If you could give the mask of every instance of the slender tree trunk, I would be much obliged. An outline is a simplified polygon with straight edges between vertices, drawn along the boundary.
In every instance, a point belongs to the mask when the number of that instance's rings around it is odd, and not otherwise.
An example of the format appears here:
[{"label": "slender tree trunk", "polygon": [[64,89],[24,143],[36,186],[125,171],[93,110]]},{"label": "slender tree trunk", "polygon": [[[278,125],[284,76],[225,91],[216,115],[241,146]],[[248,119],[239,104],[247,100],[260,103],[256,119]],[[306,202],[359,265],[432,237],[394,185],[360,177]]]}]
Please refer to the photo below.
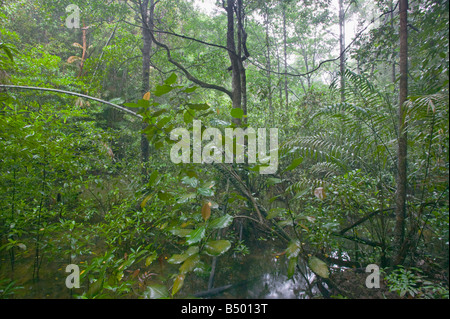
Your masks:
[{"label": "slender tree trunk", "polygon": [[340,82],[341,98],[341,102],[345,102],[345,77],[344,75],[346,66],[345,61],[345,16],[343,0],[339,0],[339,26],[340,34],[339,38],[340,48]]},{"label": "slender tree trunk", "polygon": [[285,71],[284,80],[284,87],[286,102],[286,110],[289,106],[288,83],[287,74],[287,40],[286,19],[286,6],[283,2],[283,37],[284,57],[284,73]]},{"label": "slender tree trunk", "polygon": [[[237,55],[235,42],[234,13],[234,0],[227,0],[227,5],[226,9],[227,13],[227,45],[229,57],[231,62],[232,78],[232,108],[241,108],[242,89],[241,88],[241,79],[239,67],[239,56]],[[233,121],[236,125],[240,125],[242,120],[234,118]]]},{"label": "slender tree trunk", "polygon": [[[146,93],[150,91],[150,58],[152,42],[151,32],[153,31],[153,26],[154,0],[143,0],[141,4],[142,27],[142,37],[143,41],[142,56],[142,85],[141,94],[142,96]],[[145,134],[141,134],[141,150],[142,172],[145,181],[147,174],[148,176],[146,166],[149,160],[150,151],[149,144],[148,140]],[[147,123],[143,122],[142,127],[144,130],[147,126]]]},{"label": "slender tree trunk", "polygon": [[267,84],[269,108],[270,113],[273,113],[272,94],[272,90],[271,69],[270,48],[269,26],[270,22],[269,17],[269,10],[267,6],[266,8],[265,23],[266,39],[267,55],[266,59],[267,77]]},{"label": "slender tree trunk", "polygon": [[397,189],[396,196],[396,210],[395,212],[396,220],[394,232],[394,255],[393,264],[397,265],[402,263],[406,254],[405,231],[406,201],[407,171],[407,136],[404,104],[407,98],[408,91],[407,86],[407,75],[408,65],[407,61],[408,55],[408,49],[407,16],[408,0],[400,0],[399,12],[400,14],[400,50],[399,54],[400,74],[399,95],[398,118],[398,124],[399,128],[398,137],[398,151],[397,149],[398,163]]}]

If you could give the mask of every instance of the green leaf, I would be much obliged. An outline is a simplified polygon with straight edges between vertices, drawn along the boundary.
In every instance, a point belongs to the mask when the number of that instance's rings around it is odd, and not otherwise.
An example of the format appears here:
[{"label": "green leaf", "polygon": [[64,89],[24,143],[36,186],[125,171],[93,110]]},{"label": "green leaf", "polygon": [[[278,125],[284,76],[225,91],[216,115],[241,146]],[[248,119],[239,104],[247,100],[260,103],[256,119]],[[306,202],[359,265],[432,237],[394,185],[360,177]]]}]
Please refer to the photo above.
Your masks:
[{"label": "green leaf", "polygon": [[183,92],[187,93],[191,93],[195,91],[195,90],[199,88],[196,86],[192,86],[194,87],[186,88]]},{"label": "green leaf", "polygon": [[196,188],[197,187],[199,182],[197,178],[193,177],[188,177],[186,176],[182,178],[182,183],[185,184],[186,184],[194,188]]},{"label": "green leaf", "polygon": [[202,226],[190,232],[190,234],[186,237],[188,238],[187,243],[187,244],[191,245],[191,244],[199,242],[200,240],[204,238],[205,234],[205,226]]},{"label": "green leaf", "polygon": [[208,104],[204,103],[202,104],[187,104],[187,107],[193,110],[206,110],[210,108],[210,106]]},{"label": "green leaf", "polygon": [[227,240],[218,240],[214,241],[208,241],[205,245],[205,251],[208,255],[215,256],[219,256],[223,254],[230,249],[231,245],[231,243]]},{"label": "green leaf", "polygon": [[267,185],[269,186],[283,182],[282,181],[282,180],[278,178],[267,178]]},{"label": "green leaf", "polygon": [[157,117],[164,113],[165,113],[169,110],[165,109],[162,109],[158,110],[152,113],[151,116],[152,117]]},{"label": "green leaf", "polygon": [[145,261],[145,266],[149,266],[157,257],[157,255],[158,254],[154,253],[153,254],[147,257]]},{"label": "green leaf", "polygon": [[292,162],[284,171],[289,171],[294,169],[298,166],[303,162],[303,158],[296,158],[298,159],[294,159]]},{"label": "green leaf", "polygon": [[182,287],[184,283],[185,275],[183,274],[181,274],[177,276],[174,282],[172,289],[172,296],[176,294]]},{"label": "green leaf", "polygon": [[231,116],[235,118],[242,118],[244,115],[244,111],[242,109],[238,108],[233,108],[230,113]]},{"label": "green leaf", "polygon": [[189,257],[185,260],[183,264],[180,268],[180,274],[186,274],[189,272],[193,271],[197,265],[200,261],[200,256],[198,253]]},{"label": "green leaf", "polygon": [[169,85],[163,85],[161,86],[157,86],[155,91],[154,94],[154,95],[159,97],[172,91],[174,88]]},{"label": "green leaf", "polygon": [[297,241],[292,241],[294,242],[291,242],[285,251],[286,253],[287,258],[289,259],[297,257],[300,252],[301,243]]},{"label": "green leaf", "polygon": [[293,276],[295,272],[295,270],[297,263],[297,258],[295,257],[289,259],[288,268],[288,277],[290,280]]},{"label": "green leaf", "polygon": [[181,237],[185,237],[189,235],[191,233],[192,229],[173,229],[169,231],[174,235]]},{"label": "green leaf", "polygon": [[270,209],[266,217],[266,219],[271,219],[277,217],[281,214],[286,212],[286,209],[279,207],[271,209]]},{"label": "green leaf", "polygon": [[329,278],[329,274],[330,275],[328,267],[326,263],[316,257],[311,257],[308,261],[308,265],[313,272],[319,276],[323,278]]},{"label": "green leaf", "polygon": [[221,229],[227,227],[232,223],[233,219],[233,218],[231,215],[227,214],[225,215],[215,219],[211,220],[208,226],[209,228],[214,229]]},{"label": "green leaf", "polygon": [[214,196],[214,193],[212,189],[208,188],[199,187],[197,190],[199,194],[204,196],[209,197]]},{"label": "green leaf", "polygon": [[158,171],[154,170],[156,171],[153,171],[149,178],[148,183],[147,185],[151,187],[152,186],[154,185],[157,180],[158,176],[159,176]]},{"label": "green leaf", "polygon": [[177,79],[177,75],[174,73],[173,73],[163,82],[167,85],[171,85],[175,83]]},{"label": "green leaf", "polygon": [[143,295],[145,299],[158,299],[169,298],[170,296],[168,289],[163,285],[155,284],[156,285],[147,286],[147,287]]},{"label": "green leaf", "polygon": [[196,198],[197,194],[193,192],[192,192],[190,193],[189,193],[181,195],[177,201],[177,203],[184,203],[188,202],[188,201]]},{"label": "green leaf", "polygon": [[124,103],[123,106],[133,108],[139,108],[140,106],[136,103]]},{"label": "green leaf", "polygon": [[192,122],[194,118],[195,114],[195,111],[191,110],[186,110],[184,113],[183,119],[186,124],[188,124]]}]

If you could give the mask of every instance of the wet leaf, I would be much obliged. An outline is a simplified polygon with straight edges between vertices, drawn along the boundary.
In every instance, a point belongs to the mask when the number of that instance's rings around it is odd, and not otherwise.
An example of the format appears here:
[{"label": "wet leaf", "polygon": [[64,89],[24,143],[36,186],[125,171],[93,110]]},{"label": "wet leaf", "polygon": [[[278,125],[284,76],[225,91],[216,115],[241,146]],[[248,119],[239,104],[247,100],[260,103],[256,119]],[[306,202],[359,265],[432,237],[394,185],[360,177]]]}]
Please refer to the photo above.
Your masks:
[{"label": "wet leaf", "polygon": [[210,221],[209,226],[209,228],[216,229],[221,229],[227,227],[232,223],[233,219],[233,218],[231,215],[227,214],[223,216]]},{"label": "wet leaf", "polygon": [[285,250],[287,258],[291,259],[292,258],[297,257],[300,252],[300,242],[296,241],[292,241],[294,242],[291,242],[286,250]]},{"label": "wet leaf", "polygon": [[329,278],[329,274],[330,275],[328,267],[326,263],[316,257],[311,257],[308,261],[308,265],[313,272],[319,276],[323,278]]},{"label": "wet leaf", "polygon": [[205,226],[202,226],[190,232],[190,234],[186,237],[188,238],[187,243],[188,245],[199,242],[205,235]]},{"label": "wet leaf", "polygon": [[172,296],[176,294],[182,287],[184,283],[185,275],[183,274],[181,274],[177,276],[174,282],[172,289]]},{"label": "wet leaf", "polygon": [[186,274],[189,272],[193,271],[197,265],[200,261],[200,255],[197,253],[187,258],[183,263],[179,270],[181,274]]},{"label": "wet leaf", "polygon": [[219,256],[223,254],[230,249],[231,245],[231,243],[227,240],[218,240],[214,241],[208,241],[205,246],[205,251],[208,255],[215,256]]},{"label": "wet leaf", "polygon": [[295,268],[297,264],[297,258],[295,257],[290,259],[289,258],[288,269],[288,277],[290,280],[293,276],[295,272]]},{"label": "wet leaf", "polygon": [[167,289],[164,285],[160,285],[156,284],[155,285],[147,286],[147,288],[143,294],[145,299],[158,299],[167,298],[171,295],[169,295],[169,291]]}]

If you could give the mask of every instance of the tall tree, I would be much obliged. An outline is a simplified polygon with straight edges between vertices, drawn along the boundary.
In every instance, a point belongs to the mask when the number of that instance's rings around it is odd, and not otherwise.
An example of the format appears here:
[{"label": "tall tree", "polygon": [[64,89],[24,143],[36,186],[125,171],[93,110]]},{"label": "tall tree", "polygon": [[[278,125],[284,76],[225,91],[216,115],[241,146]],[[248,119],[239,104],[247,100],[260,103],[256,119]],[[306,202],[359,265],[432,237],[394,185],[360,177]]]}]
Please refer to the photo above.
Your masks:
[{"label": "tall tree", "polygon": [[408,33],[407,29],[408,21],[407,14],[408,4],[408,0],[400,0],[399,4],[400,26],[400,37],[399,60],[400,77],[399,90],[398,121],[398,135],[397,158],[398,158],[397,171],[396,212],[395,210],[396,220],[394,234],[394,255],[393,264],[401,264],[405,256],[407,243],[404,238],[405,230],[406,200],[407,176],[407,139],[405,103],[407,99],[408,89],[407,72],[408,74]]},{"label": "tall tree", "polygon": [[[142,37],[143,41],[142,56],[142,88],[141,92],[143,97],[150,89],[150,58],[152,43],[152,37],[154,22],[154,0],[144,0],[139,2],[142,21]],[[150,152],[148,139],[145,134],[141,134],[141,148],[142,172],[145,179],[146,173],[146,163],[148,163],[149,159]],[[147,125],[144,121],[143,124],[143,129],[145,129]]]},{"label": "tall tree", "polygon": [[345,19],[344,0],[339,0],[339,33],[340,55],[340,82],[341,98],[341,102],[345,102],[345,74],[344,76],[346,66],[345,63]]}]

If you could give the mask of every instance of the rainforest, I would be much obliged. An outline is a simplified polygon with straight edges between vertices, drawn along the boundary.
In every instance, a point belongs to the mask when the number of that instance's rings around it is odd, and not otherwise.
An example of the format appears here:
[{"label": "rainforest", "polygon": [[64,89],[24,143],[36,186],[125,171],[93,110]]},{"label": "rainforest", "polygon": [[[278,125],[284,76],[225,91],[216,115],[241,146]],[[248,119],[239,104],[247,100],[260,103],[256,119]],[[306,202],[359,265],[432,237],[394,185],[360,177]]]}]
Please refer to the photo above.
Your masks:
[{"label": "rainforest", "polygon": [[[0,299],[442,299],[449,299],[449,1],[439,0],[0,0]],[[182,309],[210,314],[220,309],[212,304],[185,303]],[[263,309],[263,303],[250,303],[246,312]]]}]

